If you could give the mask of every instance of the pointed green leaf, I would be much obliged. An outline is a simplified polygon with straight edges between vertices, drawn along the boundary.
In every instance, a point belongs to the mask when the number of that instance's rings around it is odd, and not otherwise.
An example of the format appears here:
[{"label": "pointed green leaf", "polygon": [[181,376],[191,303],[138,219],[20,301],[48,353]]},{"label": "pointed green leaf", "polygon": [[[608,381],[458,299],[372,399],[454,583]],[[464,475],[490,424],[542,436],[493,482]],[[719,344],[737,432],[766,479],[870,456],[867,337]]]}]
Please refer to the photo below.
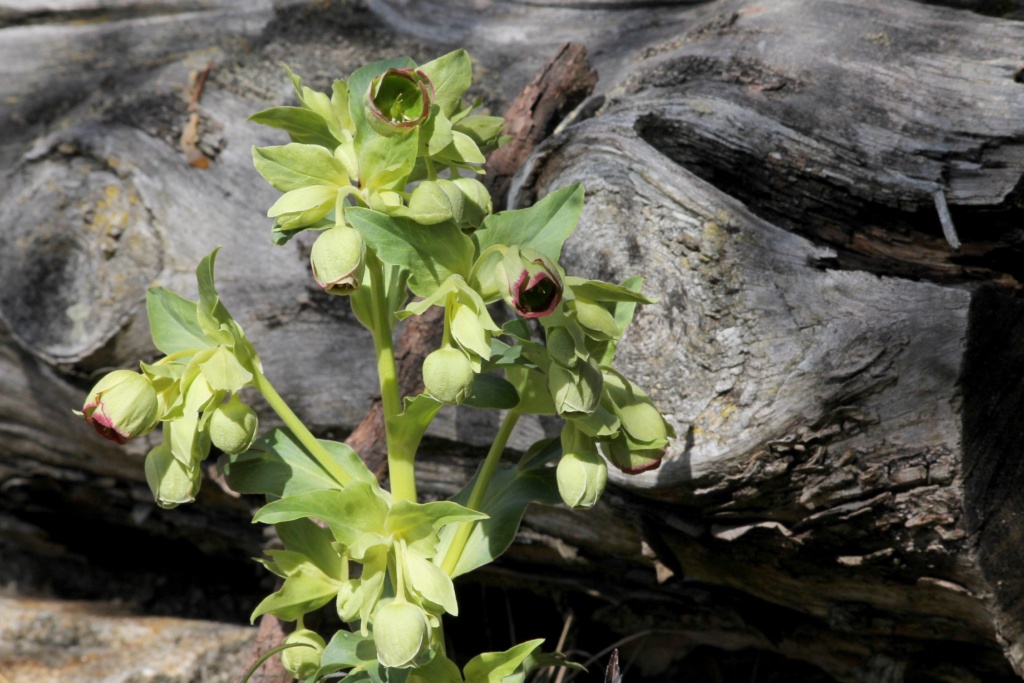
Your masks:
[{"label": "pointed green leaf", "polygon": [[437,531],[443,527],[452,523],[486,519],[487,514],[472,511],[460,504],[450,501],[440,501],[422,504],[401,500],[394,503],[385,521],[385,528],[394,538],[405,540],[409,549],[425,557],[433,557],[437,540]]},{"label": "pointed green leaf", "polygon": [[384,524],[388,511],[388,504],[378,488],[364,482],[350,482],[341,490],[315,490],[286,497],[268,504],[259,510],[254,517],[254,521],[272,524],[307,517],[317,518],[328,525],[339,542],[348,547],[362,533],[378,533],[384,530]]},{"label": "pointed green leaf", "polygon": [[446,116],[452,116],[458,109],[463,95],[470,85],[472,78],[472,66],[469,55],[463,48],[447,54],[422,65],[418,68],[430,79],[434,89],[434,102],[439,106]]},{"label": "pointed green leaf", "polygon": [[411,219],[422,225],[432,225],[454,219],[454,210],[448,194],[444,192],[437,182],[429,181],[422,181],[413,191],[408,202],[408,206],[400,207],[396,210],[389,212],[393,215],[401,216]]},{"label": "pointed green leaf", "polygon": [[504,118],[492,116],[468,116],[452,126],[453,130],[468,136],[485,155],[498,147],[505,124]]},{"label": "pointed green leaf", "polygon": [[[534,501],[553,505],[561,500],[555,479],[555,469],[544,466],[560,452],[560,444],[557,438],[546,444],[532,457],[525,457],[521,465],[499,464],[481,506],[481,512],[488,514],[488,519],[475,523],[466,546],[452,575],[453,578],[492,561],[503,553],[513,541],[527,506]],[[444,557],[456,529],[454,524],[441,529],[436,557]],[[467,502],[478,474],[451,500],[461,503]]]},{"label": "pointed green leaf", "polygon": [[479,408],[490,409],[510,409],[516,407],[520,400],[519,394],[511,383],[501,377],[491,374],[483,373],[475,375],[470,396],[463,401],[463,405]]},{"label": "pointed green leaf", "polygon": [[[604,302],[628,302],[646,304],[656,303],[656,301],[645,296],[625,283],[621,285],[571,276],[566,276],[564,281],[572,290],[574,295],[595,301]],[[641,278],[632,278],[626,282],[634,282]]]},{"label": "pointed green leaf", "polygon": [[528,247],[539,251],[557,263],[563,245],[576,227],[583,205],[584,192],[581,185],[575,184],[551,193],[531,207],[525,209],[508,211],[490,215],[484,221],[483,226],[472,235],[478,246],[478,254],[494,244]]},{"label": "pointed green leaf", "polygon": [[473,250],[472,242],[454,224],[444,223],[427,228],[409,219],[388,216],[382,213],[358,207],[350,207],[345,210],[345,222],[359,230],[367,244],[376,251],[379,258],[385,263],[406,268],[410,271],[409,287],[416,295],[428,297],[452,274],[466,275],[470,269]]},{"label": "pointed green leaf", "polygon": [[209,348],[214,345],[207,337],[199,324],[197,316],[197,303],[183,298],[162,287],[154,287],[148,290],[146,303],[152,338],[156,348],[167,355],[193,349]]},{"label": "pointed green leaf", "polygon": [[349,184],[348,176],[343,166],[329,150],[318,145],[293,143],[287,145],[256,148],[252,149],[254,164],[258,172],[273,186],[283,193],[312,185],[325,185],[340,188]]},{"label": "pointed green leaf", "polygon": [[[377,660],[376,649],[373,642],[372,636],[365,636],[339,629],[327,644],[322,654],[321,661],[321,667],[314,678],[318,680],[324,676],[346,669],[356,667],[367,668],[371,663],[376,664]],[[352,680],[352,676],[348,676],[347,680]]]},{"label": "pointed green leaf", "polygon": [[341,139],[341,131],[354,131],[353,125],[349,109],[349,93],[348,84],[343,79],[337,79],[332,83],[331,105],[333,113],[333,120],[328,119],[328,124],[334,137]]},{"label": "pointed green leaf", "polygon": [[470,660],[463,669],[466,683],[501,683],[504,678],[512,674],[523,662],[527,657],[543,643],[544,639],[536,639],[519,644],[504,652],[494,652],[480,654]]},{"label": "pointed green leaf", "polygon": [[454,586],[452,580],[441,568],[425,558],[414,552],[405,552],[403,556],[405,563],[405,578],[423,598],[443,608],[446,613],[458,616],[458,606]]},{"label": "pointed green leaf", "polygon": [[[218,467],[233,491],[250,494],[265,494],[281,498],[311,491],[325,489],[340,489],[341,485],[316,462],[290,431],[284,428],[276,428],[256,440],[248,451],[240,455],[222,455],[218,461]],[[342,443],[320,440],[322,444],[343,469],[356,481],[361,481],[368,484],[376,480],[352,449]]]},{"label": "pointed green leaf", "polygon": [[218,391],[236,392],[246,385],[253,379],[253,375],[243,367],[234,354],[226,347],[220,345],[209,359],[199,365],[201,372],[213,390]]},{"label": "pointed green leaf", "polygon": [[318,220],[334,209],[334,204],[339,192],[339,188],[329,185],[313,185],[286,192],[271,206],[267,213],[267,217],[276,217],[284,214],[300,212],[327,207],[322,214],[313,220]]},{"label": "pointed green leaf", "polygon": [[407,133],[386,137],[380,136],[372,137],[368,135],[364,139],[358,140],[356,145],[361,187],[368,192],[404,191],[408,178],[414,168],[418,149],[418,132],[414,130]]},{"label": "pointed green leaf", "polygon": [[457,665],[439,651],[426,665],[409,670],[409,677],[406,683],[463,683],[463,678]]},{"label": "pointed green leaf", "polygon": [[297,143],[319,145],[333,151],[340,142],[332,133],[326,121],[319,115],[311,110],[299,107],[287,107],[283,106],[271,108],[250,116],[248,120],[259,124],[286,131],[289,135],[292,141]]},{"label": "pointed green leaf", "polygon": [[327,576],[336,578],[341,576],[342,564],[342,559],[333,545],[334,540],[333,533],[306,518],[275,524],[275,529],[278,536],[287,549],[308,558],[315,566]]},{"label": "pointed green leaf", "polygon": [[325,579],[322,575],[308,573],[301,570],[287,577],[280,590],[266,597],[255,609],[251,616],[251,622],[255,622],[256,618],[266,613],[271,613],[287,621],[292,621],[326,604],[337,595],[338,587]]}]

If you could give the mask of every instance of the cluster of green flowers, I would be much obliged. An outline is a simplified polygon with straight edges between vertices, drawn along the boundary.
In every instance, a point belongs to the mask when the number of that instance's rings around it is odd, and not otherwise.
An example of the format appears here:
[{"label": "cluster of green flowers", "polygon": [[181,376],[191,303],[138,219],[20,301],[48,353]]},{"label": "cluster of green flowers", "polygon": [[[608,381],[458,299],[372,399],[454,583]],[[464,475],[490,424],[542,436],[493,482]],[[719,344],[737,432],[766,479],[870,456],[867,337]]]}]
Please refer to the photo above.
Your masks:
[{"label": "cluster of green flowers", "polygon": [[[262,601],[252,615],[272,614],[297,624],[283,647],[282,660],[289,673],[309,682],[344,670],[350,680],[496,683],[553,659],[538,652],[539,640],[474,658],[461,670],[445,655],[441,617],[459,612],[452,579],[496,558],[512,540],[526,504],[534,500],[552,502],[551,489],[571,508],[592,508],[605,489],[608,462],[629,474],[658,467],[673,431],[644,392],[612,366],[617,345],[639,304],[649,303],[635,277],[618,285],[566,275],[559,262],[563,244],[577,226],[584,194],[578,185],[557,190],[527,209],[494,213],[489,192],[476,178],[488,153],[501,143],[502,119],[472,113],[479,103],[463,103],[473,69],[464,50],[419,66],[406,59],[375,63],[333,83],[330,95],[309,89],[289,70],[300,106],[271,108],[251,118],[289,133],[290,144],[253,149],[255,168],[283,195],[270,209],[273,241],[281,245],[303,230],[320,230],[310,253],[313,278],[326,293],[349,297],[354,313],[374,338],[385,418],[391,491],[384,490],[350,447],[314,438],[267,382],[255,351],[219,299],[213,284],[214,251],[198,268],[200,299],[192,302],[159,288],[151,290],[147,306],[155,345],[167,356],[138,372],[116,371],[96,384],[82,413],[103,435],[122,443],[164,424],[164,443],[149,454],[145,471],[159,503],[167,507],[194,499],[200,482],[198,465],[214,446],[224,453],[217,464],[232,489],[268,497],[254,520],[274,525],[285,549],[268,551],[267,568],[282,579],[281,588]],[[506,410],[505,420],[481,469],[467,487],[450,501],[418,503],[412,465],[422,436],[439,409],[446,404]],[[424,394],[400,397],[391,343],[395,323],[437,305],[444,309],[444,340],[423,362]],[[498,463],[510,433],[522,414],[557,415],[565,419],[560,439],[535,445],[517,466]],[[287,425],[256,439],[256,415],[237,398],[246,385],[259,391]],[[330,603],[352,630],[340,630],[328,642],[304,625],[305,615]],[[491,314],[502,300],[514,315],[500,326]]]},{"label": "cluster of green flowers", "polygon": [[[200,302],[188,301],[162,288],[152,288],[147,297],[147,307],[153,326],[153,340],[165,355],[153,364],[141,363],[141,372],[119,369],[103,377],[90,392],[80,414],[104,437],[120,443],[146,434],[162,423],[163,441],[148,453],[145,464],[146,478],[158,504],[168,509],[194,500],[202,482],[200,463],[209,456],[212,445],[224,453],[237,454],[247,451],[258,431],[257,413],[239,399],[238,391],[252,384],[259,366],[255,351],[217,297],[213,284],[213,253],[199,267]],[[161,325],[167,319],[173,322]]]}]

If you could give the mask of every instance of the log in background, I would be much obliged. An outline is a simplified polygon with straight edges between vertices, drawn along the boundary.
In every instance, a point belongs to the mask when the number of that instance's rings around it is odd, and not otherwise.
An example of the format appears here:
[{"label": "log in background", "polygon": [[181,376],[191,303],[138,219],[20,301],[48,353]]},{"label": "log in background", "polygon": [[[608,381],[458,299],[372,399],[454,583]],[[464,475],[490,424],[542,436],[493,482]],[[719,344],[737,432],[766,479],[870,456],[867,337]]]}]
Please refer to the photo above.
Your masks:
[{"label": "log in background", "polygon": [[[248,655],[247,612],[270,582],[253,562],[265,539],[248,521],[253,501],[236,499],[208,479],[198,504],[167,512],[153,506],[141,473],[145,442],[119,449],[98,439],[71,415],[98,374],[152,357],[143,305],[145,288],[157,283],[194,297],[194,264],[217,244],[222,297],[258,347],[272,382],[322,437],[345,438],[375,400],[369,341],[342,300],[320,295],[308,274],[308,238],[274,249],[264,211],[276,197],[251,168],[250,146],[281,143],[284,136],[244,121],[258,109],[293,101],[282,60],[318,89],[373,59],[408,54],[419,62],[464,45],[476,59],[474,93],[499,113],[566,40],[585,45],[600,76],[596,89],[510,179],[510,206],[520,205],[576,180],[588,188],[583,220],[564,253],[568,270],[611,280],[642,272],[660,304],[643,308],[621,351],[622,367],[648,389],[681,435],[661,470],[631,479],[617,477],[601,506],[587,514],[535,507],[509,556],[462,589],[466,626],[493,650],[538,634],[556,641],[571,610],[570,646],[592,654],[622,638],[626,680],[907,682],[1017,680],[1024,669],[1024,467],[1020,451],[1024,333],[1019,296],[1024,196],[1024,17],[1020,3],[805,0],[685,2],[319,2],[14,0],[0,4],[0,573],[5,583],[0,672],[8,680],[231,680]],[[420,467],[427,495],[448,496],[471,474],[497,421],[485,413],[453,409],[437,424]],[[213,63],[197,105],[197,147],[209,167],[190,166],[180,144],[189,122],[189,77]],[[520,450],[558,425],[535,420],[519,429],[513,447]],[[962,246],[953,250],[939,217],[944,202]],[[191,641],[197,644],[188,655],[167,645]],[[104,600],[81,605],[44,598]]]}]

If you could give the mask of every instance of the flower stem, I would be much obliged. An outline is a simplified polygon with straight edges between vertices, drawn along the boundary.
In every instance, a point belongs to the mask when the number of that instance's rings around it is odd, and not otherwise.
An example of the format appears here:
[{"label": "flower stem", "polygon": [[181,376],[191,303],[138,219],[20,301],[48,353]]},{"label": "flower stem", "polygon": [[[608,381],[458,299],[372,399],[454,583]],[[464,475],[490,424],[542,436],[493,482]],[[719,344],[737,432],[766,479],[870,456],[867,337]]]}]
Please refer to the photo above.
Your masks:
[{"label": "flower stem", "polygon": [[367,262],[370,273],[374,315],[374,326],[373,333],[385,426],[388,456],[388,464],[392,495],[395,500],[416,501],[417,494],[414,468],[415,448],[408,448],[406,443],[396,438],[392,421],[402,410],[392,338],[392,324],[393,312],[389,310],[383,264],[374,255]]},{"label": "flower stem", "polygon": [[[506,415],[493,442],[480,470],[466,506],[469,510],[480,511],[483,500],[494,474],[508,440],[520,415],[516,410],[510,410]],[[464,522],[458,527],[442,563],[441,567],[449,576],[453,575],[470,536],[474,522]]]},{"label": "flower stem", "polygon": [[337,462],[288,406],[258,367],[254,371],[254,379],[256,387],[261,393],[267,402],[301,443],[317,462],[322,467],[340,484],[345,486],[352,478]]}]

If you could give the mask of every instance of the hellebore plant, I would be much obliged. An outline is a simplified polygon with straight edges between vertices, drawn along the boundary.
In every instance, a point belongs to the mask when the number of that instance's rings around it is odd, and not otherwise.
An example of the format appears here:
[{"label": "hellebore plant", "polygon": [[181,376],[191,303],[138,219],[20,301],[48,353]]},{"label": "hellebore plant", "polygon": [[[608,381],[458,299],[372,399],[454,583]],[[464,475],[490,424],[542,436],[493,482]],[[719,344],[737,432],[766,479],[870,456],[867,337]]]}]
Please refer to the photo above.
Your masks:
[{"label": "hellebore plant", "polygon": [[[351,447],[314,437],[273,388],[251,343],[225,307],[214,286],[215,250],[198,267],[199,300],[191,301],[156,286],[147,297],[153,342],[165,356],[137,372],[118,370],[98,381],[81,413],[103,436],[122,443],[162,425],[163,441],[146,456],[145,475],[158,504],[168,509],[194,500],[201,483],[200,463],[215,449],[221,453],[216,465],[231,489],[267,497],[253,521],[274,525],[284,549],[267,551],[264,567],[281,578],[281,587],[256,606],[251,618],[270,613],[296,625],[279,652],[287,672],[310,683],[344,671],[347,681],[459,683],[522,681],[531,668],[565,661],[556,654],[541,655],[539,640],[476,656],[461,669],[446,656],[441,616],[459,613],[452,579],[494,560],[511,544],[525,509],[532,500],[589,509],[599,500],[607,480],[607,462],[630,474],[657,467],[673,432],[642,390],[612,367],[617,344],[643,297],[638,277],[617,285],[566,275],[558,262],[563,244],[576,227],[584,192],[578,184],[553,192],[529,208],[493,213],[489,192],[477,179],[486,155],[501,143],[502,119],[478,114],[462,100],[472,76],[469,56],[460,50],[418,67],[407,58],[376,63],[334,82],[330,95],[312,90],[289,71],[300,105],[263,110],[251,119],[289,133],[291,144],[252,149],[256,170],[282,194],[267,213],[273,219],[272,240],[281,245],[303,230],[321,231],[311,250],[312,275],[328,294],[348,296],[355,315],[373,336],[385,421],[391,491],[384,490]],[[413,465],[422,436],[444,403],[504,411],[504,419],[476,476],[450,501],[419,503]],[[397,322],[436,306],[444,308],[443,342],[423,362],[424,394],[401,397],[391,340]],[[516,465],[498,462],[517,421],[524,414],[558,415],[565,419],[561,438],[533,445]],[[285,424],[258,437],[257,415],[238,395],[245,386],[257,390]],[[304,626],[305,615],[329,605],[347,625],[327,639]],[[503,300],[515,315],[502,326],[494,322],[491,305]]]}]

